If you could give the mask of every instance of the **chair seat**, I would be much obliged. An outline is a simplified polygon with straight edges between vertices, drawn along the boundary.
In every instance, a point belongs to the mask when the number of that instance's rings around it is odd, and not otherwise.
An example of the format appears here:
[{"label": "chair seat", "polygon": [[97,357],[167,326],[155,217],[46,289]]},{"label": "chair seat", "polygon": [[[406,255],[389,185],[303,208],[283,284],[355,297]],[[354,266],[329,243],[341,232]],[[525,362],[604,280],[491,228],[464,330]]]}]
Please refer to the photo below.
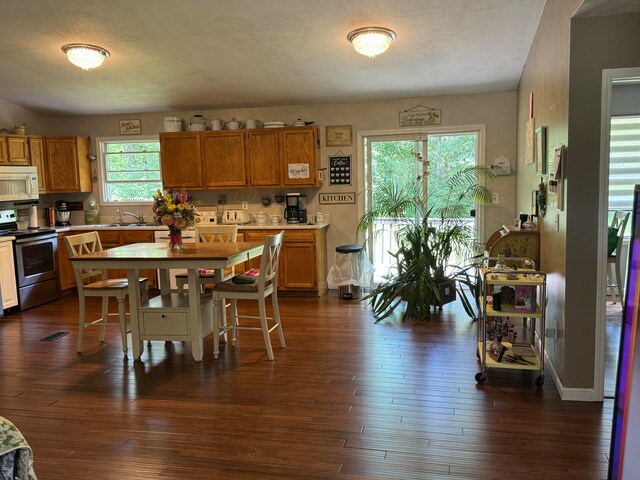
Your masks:
[{"label": "chair seat", "polygon": [[[258,292],[258,282],[250,284],[236,284],[230,280],[213,285],[211,288],[212,291],[237,292]],[[265,285],[265,290],[269,288],[271,281]]]},{"label": "chair seat", "polygon": [[[123,289],[128,289],[128,279],[116,278],[118,279],[112,279],[100,280],[84,285],[84,290],[110,289],[114,290]],[[142,283],[147,281],[147,278],[141,277],[143,278],[139,278],[139,282]]]}]

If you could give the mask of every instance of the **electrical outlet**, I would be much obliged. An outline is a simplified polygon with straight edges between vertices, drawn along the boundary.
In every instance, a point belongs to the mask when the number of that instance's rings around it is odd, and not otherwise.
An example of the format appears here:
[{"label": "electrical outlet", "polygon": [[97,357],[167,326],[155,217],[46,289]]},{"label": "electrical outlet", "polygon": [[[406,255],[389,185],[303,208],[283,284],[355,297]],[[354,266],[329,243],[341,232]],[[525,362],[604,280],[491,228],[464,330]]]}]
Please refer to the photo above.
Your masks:
[{"label": "electrical outlet", "polygon": [[243,201],[242,204],[242,209],[244,210],[248,210],[249,206],[248,208],[248,203],[247,201]]}]

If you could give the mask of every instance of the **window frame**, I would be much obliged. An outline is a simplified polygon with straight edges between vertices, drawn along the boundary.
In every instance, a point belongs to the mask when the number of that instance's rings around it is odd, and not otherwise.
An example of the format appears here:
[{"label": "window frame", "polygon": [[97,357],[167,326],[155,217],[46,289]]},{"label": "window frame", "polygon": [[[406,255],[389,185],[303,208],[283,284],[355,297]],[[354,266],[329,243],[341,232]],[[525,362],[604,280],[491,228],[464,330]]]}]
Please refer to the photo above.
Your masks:
[{"label": "window frame", "polygon": [[[137,201],[131,202],[107,200],[106,197],[107,186],[106,175],[106,156],[105,145],[111,143],[133,143],[158,142],[158,154],[160,153],[159,140],[159,135],[141,135],[137,136],[129,136],[125,138],[121,137],[102,137],[96,138],[96,148],[98,153],[96,162],[100,163],[97,169],[100,200],[101,205],[108,206],[135,206],[137,205],[146,206],[154,204],[152,197],[147,201]],[[162,172],[161,168],[162,160],[160,157],[160,181],[162,184]]]}]

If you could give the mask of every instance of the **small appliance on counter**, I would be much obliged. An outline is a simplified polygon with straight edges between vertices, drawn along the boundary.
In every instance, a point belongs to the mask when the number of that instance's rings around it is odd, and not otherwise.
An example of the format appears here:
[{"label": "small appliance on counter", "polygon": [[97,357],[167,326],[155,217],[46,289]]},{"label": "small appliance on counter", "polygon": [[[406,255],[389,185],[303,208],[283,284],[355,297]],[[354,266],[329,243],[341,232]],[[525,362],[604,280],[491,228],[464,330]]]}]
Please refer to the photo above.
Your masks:
[{"label": "small appliance on counter", "polygon": [[241,210],[236,209],[234,210],[224,210],[222,217],[222,224],[246,224],[251,222],[252,220],[251,216],[247,210]]},{"label": "small appliance on counter", "polygon": [[195,220],[196,224],[201,225],[213,225],[217,224],[217,211],[199,211],[199,216],[196,216]]},{"label": "small appliance on counter", "polygon": [[56,226],[69,226],[70,211],[65,201],[56,201],[56,206],[55,213],[56,223],[55,221]]},{"label": "small appliance on counter", "polygon": [[286,222],[292,224],[299,223],[307,223],[306,196],[299,193],[290,193],[286,195],[286,207],[284,211],[284,218],[288,221]]}]

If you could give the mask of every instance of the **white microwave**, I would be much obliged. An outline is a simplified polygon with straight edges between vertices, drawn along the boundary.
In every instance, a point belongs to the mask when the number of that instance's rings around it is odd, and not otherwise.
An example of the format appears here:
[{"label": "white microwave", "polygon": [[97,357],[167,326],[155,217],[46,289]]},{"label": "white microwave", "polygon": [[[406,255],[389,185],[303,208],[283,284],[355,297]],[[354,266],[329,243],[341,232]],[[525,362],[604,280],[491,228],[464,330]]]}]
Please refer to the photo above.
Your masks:
[{"label": "white microwave", "polygon": [[37,200],[39,197],[37,168],[30,166],[0,166],[0,202],[9,201],[32,200]]}]

